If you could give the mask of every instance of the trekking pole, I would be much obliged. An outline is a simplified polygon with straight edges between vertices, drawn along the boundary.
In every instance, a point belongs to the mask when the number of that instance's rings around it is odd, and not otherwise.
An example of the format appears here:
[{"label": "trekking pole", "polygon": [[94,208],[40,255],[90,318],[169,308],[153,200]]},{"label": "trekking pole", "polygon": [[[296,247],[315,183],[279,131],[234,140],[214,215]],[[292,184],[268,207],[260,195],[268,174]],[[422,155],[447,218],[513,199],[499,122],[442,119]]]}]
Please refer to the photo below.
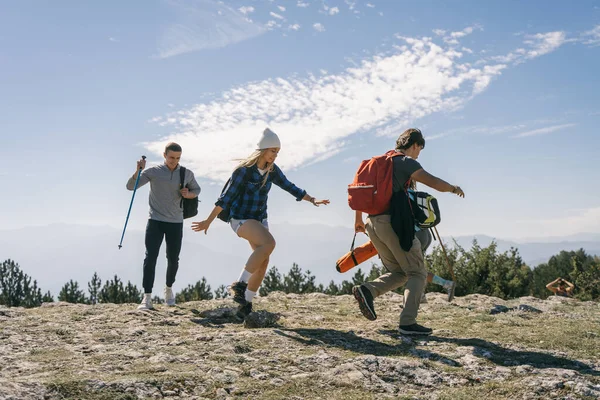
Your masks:
[{"label": "trekking pole", "polygon": [[447,262],[451,276],[453,281],[456,282],[456,281],[452,265],[450,262],[444,246],[440,235],[439,234],[436,227],[434,226],[433,228],[438,238]]},{"label": "trekking pole", "polygon": [[[120,242],[118,246],[119,249],[121,249],[124,236],[131,210],[138,184],[141,175],[142,169],[141,167],[138,171],[138,172],[134,187],[132,197],[127,215],[125,223]],[[143,154],[142,159],[144,160],[147,158]]]}]

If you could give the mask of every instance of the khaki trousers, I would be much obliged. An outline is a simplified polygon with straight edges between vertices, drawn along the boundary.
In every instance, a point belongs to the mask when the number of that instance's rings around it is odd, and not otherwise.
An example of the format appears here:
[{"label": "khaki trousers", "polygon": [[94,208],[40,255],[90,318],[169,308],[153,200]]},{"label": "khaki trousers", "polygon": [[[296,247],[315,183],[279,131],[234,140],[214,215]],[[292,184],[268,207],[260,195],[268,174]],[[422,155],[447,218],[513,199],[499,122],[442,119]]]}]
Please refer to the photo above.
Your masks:
[{"label": "khaki trousers", "polygon": [[400,315],[400,325],[410,325],[416,322],[421,297],[426,281],[427,273],[424,262],[420,241],[416,237],[409,252],[404,251],[401,247],[398,237],[392,228],[390,215],[381,215],[366,218],[366,229],[372,242],[377,250],[384,265],[389,272],[372,281],[363,283],[370,291],[374,298],[405,285],[404,298],[404,308]]}]

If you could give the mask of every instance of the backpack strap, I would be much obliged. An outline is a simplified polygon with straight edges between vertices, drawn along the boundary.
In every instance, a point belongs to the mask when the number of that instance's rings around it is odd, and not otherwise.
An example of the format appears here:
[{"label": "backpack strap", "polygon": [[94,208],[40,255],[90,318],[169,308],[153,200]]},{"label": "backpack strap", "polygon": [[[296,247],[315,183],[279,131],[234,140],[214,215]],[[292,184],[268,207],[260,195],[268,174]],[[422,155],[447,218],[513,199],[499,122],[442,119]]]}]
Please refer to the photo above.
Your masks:
[{"label": "backpack strap", "polygon": [[[182,189],[184,188],[184,184],[185,178],[186,168],[180,165],[180,189]],[[184,199],[182,195],[180,202],[180,207],[183,208],[183,203]]]},{"label": "backpack strap", "polygon": [[182,166],[180,166],[180,188],[183,189],[184,187],[185,178],[186,168]]}]

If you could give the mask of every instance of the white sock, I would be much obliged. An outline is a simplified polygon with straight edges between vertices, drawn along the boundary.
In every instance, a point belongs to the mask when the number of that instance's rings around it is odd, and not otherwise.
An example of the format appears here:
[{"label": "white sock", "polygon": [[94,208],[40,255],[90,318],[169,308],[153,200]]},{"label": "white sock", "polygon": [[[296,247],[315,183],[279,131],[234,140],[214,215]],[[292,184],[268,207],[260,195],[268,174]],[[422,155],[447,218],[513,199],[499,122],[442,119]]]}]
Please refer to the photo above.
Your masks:
[{"label": "white sock", "polygon": [[244,268],[239,278],[239,282],[249,283],[248,282],[248,281],[252,274],[249,272]]},{"label": "white sock", "polygon": [[247,289],[246,288],[245,294],[245,298],[247,302],[252,302],[253,298],[256,296],[256,292],[251,291]]},{"label": "white sock", "polygon": [[152,293],[145,293],[144,296],[145,299],[150,299],[150,301],[152,297]]}]

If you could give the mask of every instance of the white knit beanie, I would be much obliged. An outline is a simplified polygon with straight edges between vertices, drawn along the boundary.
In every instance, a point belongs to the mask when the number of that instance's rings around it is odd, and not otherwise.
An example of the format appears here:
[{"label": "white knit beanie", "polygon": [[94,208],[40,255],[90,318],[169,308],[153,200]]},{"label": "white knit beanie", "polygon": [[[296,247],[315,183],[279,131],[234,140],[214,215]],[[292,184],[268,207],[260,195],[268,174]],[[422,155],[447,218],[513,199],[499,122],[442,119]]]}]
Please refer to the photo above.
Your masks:
[{"label": "white knit beanie", "polygon": [[268,128],[266,128],[263,133],[262,136],[257,145],[259,150],[271,148],[281,148],[281,143],[279,137],[272,131]]}]

